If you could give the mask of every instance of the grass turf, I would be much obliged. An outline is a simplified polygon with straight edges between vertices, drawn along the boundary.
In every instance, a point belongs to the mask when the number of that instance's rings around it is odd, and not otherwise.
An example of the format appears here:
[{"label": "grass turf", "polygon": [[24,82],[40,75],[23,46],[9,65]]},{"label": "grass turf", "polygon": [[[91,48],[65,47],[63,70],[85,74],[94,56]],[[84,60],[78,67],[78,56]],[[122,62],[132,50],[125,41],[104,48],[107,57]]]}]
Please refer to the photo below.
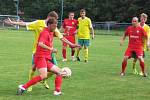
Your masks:
[{"label": "grass turf", "polygon": [[[19,84],[23,84],[23,83],[27,82],[29,69],[31,68],[31,63],[32,47],[34,34],[35,33],[21,30],[15,31],[17,30],[0,30],[0,77],[1,75],[0,82],[0,100],[149,100],[150,96],[150,90],[149,83],[150,85],[150,80],[149,76],[145,78],[141,76],[132,74],[131,65],[131,60],[129,60],[126,72],[126,76],[122,77],[119,75],[120,71],[121,63],[124,52],[127,46],[127,40],[123,47],[119,46],[119,42],[120,36],[102,35],[96,35],[94,40],[91,40],[91,45],[89,49],[89,62],[84,64],[83,55],[83,50],[80,55],[81,59],[81,62],[71,62],[70,59],[71,59],[70,54],[70,48],[67,53],[69,62],[62,62],[61,51],[61,43],[56,37],[55,40],[54,45],[59,51],[56,57],[58,61],[59,66],[69,66],[73,71],[71,79],[64,79],[62,89],[63,95],[58,97],[53,96],[54,84],[54,77],[47,80],[50,86],[50,90],[46,90],[41,84],[34,85],[32,93],[26,93],[22,96],[16,96],[16,90]],[[146,59],[145,61],[147,66],[150,65],[149,59],[150,53],[146,51]],[[136,64],[138,71],[139,69],[139,63]]]}]

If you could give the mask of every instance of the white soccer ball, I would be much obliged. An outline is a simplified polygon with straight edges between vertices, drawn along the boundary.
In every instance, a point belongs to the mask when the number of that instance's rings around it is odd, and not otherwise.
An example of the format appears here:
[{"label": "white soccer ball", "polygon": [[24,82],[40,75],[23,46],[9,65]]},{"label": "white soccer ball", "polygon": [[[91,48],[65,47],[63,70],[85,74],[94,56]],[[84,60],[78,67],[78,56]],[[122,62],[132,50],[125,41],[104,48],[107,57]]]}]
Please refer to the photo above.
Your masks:
[{"label": "white soccer ball", "polygon": [[62,76],[65,77],[70,77],[72,73],[71,69],[69,67],[66,67],[62,68]]}]

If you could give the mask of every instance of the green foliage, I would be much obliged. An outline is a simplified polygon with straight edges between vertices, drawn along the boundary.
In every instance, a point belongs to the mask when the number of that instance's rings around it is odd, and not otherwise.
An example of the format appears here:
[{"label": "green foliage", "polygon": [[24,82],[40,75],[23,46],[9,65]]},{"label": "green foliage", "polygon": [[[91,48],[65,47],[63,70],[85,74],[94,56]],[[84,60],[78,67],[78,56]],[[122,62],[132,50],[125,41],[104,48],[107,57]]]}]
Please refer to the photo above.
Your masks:
[{"label": "green foliage", "polygon": [[16,13],[16,8],[13,6],[15,6],[15,2],[14,4],[13,0],[0,0],[0,14],[9,14],[7,15],[11,14],[9,15],[14,14]]}]

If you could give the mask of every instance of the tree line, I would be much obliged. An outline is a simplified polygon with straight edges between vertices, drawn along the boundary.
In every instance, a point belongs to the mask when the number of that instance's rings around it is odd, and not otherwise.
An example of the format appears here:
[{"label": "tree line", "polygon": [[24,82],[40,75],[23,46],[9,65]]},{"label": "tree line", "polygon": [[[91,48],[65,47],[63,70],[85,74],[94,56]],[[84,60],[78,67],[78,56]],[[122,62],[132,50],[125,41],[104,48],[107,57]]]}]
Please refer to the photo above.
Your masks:
[{"label": "tree line", "polygon": [[[64,7],[63,19],[67,17],[68,16],[68,12],[73,11],[75,12],[76,18],[79,17],[79,13],[80,9],[84,8],[87,12],[87,16],[91,18],[92,20],[93,21],[98,22],[98,21],[102,22],[107,21],[128,22],[130,22],[130,21],[133,16],[135,16],[139,17],[140,13],[144,13],[143,12],[149,15],[150,17],[150,0],[63,0],[63,9]],[[62,0],[19,0],[19,11],[24,13],[20,15],[23,18],[33,18],[37,19],[40,18],[42,19],[46,17],[48,12],[54,10],[59,14],[60,17],[61,13],[61,6]],[[14,0],[0,0],[0,14],[5,15],[3,14],[15,15],[16,13],[16,8],[14,2]],[[150,21],[149,19],[148,22]]]}]

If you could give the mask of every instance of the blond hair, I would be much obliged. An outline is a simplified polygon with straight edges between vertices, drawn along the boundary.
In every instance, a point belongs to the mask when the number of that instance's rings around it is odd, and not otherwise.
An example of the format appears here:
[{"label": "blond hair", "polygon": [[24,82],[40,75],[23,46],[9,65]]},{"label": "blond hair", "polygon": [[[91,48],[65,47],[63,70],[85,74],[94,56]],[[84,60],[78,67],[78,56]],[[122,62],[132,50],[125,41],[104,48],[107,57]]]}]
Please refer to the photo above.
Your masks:
[{"label": "blond hair", "polygon": [[148,15],[144,13],[142,13],[141,16],[142,17],[147,19],[148,17]]}]

